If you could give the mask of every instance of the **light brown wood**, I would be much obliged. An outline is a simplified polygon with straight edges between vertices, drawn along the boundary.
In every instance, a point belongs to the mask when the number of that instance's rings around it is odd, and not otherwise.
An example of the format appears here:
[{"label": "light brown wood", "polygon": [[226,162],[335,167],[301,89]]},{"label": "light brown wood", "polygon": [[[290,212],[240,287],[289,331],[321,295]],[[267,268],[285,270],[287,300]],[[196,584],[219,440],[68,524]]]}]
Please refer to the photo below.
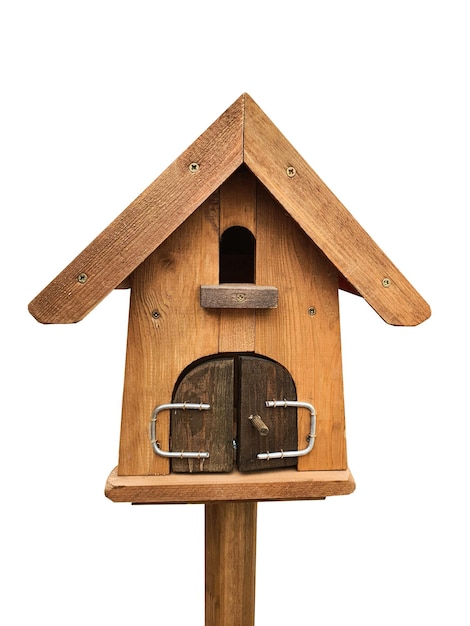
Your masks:
[{"label": "light brown wood", "polygon": [[[118,473],[125,475],[169,474],[169,461],[155,454],[149,440],[149,419],[155,407],[172,401],[175,384],[183,370],[199,358],[226,352],[251,352],[271,358],[285,367],[295,381],[298,400],[313,404],[317,412],[317,434],[313,453],[299,459],[298,470],[343,470],[347,468],[337,282],[337,271],[249,171],[238,172],[221,187],[220,194],[215,194],[185,221],[131,276],[131,298]],[[278,285],[279,293],[279,308],[266,310],[204,309],[199,302],[200,284],[217,283],[218,263],[208,263],[207,258],[218,259],[219,234],[227,223],[232,225],[233,205],[231,198],[241,199],[243,209],[238,225],[251,228],[257,236],[256,274],[261,283]],[[308,411],[298,410],[298,447],[304,449],[311,422]],[[157,424],[157,439],[164,450],[169,450],[169,415],[162,413]],[[186,401],[207,401],[200,397]]]},{"label": "light brown wood", "polygon": [[[217,264],[207,264],[206,255],[218,255],[218,194],[214,194],[177,229],[132,275],[132,280],[120,443],[119,472],[123,474],[164,474],[169,472],[169,461],[155,454],[150,444],[149,433],[150,417],[155,407],[171,402],[175,384],[182,371],[195,360],[203,356],[218,353],[219,316],[201,308],[199,302],[199,284],[217,282]],[[157,423],[157,438],[162,448],[168,450],[169,426],[169,415],[163,412]],[[191,320],[190,331],[188,336],[188,320]],[[201,247],[200,241],[205,241],[205,247]]]},{"label": "light brown wood", "polygon": [[204,503],[223,501],[272,501],[309,500],[322,499],[326,497],[351,494],[355,488],[355,482],[349,470],[337,471],[299,471],[289,468],[266,472],[242,473],[235,471],[228,474],[171,474],[167,476],[119,476],[116,469],[109,475],[105,489],[105,495],[114,502],[130,502],[143,504]]},{"label": "light brown wood", "polygon": [[205,505],[205,626],[253,626],[255,615],[256,536],[257,508],[256,502],[227,502]]},{"label": "light brown wood", "polygon": [[[243,95],[223,114],[143,192],[30,303],[29,312],[41,323],[73,323],[81,320],[111,291],[120,284],[162,243],[199,207],[242,162],[243,120]],[[197,163],[199,167],[193,173],[189,167],[191,163]],[[78,275],[86,275],[86,282],[79,282]]]},{"label": "light brown wood", "polygon": [[201,306],[205,308],[258,309],[276,308],[278,301],[278,291],[276,287],[270,286],[264,286],[242,283],[237,284],[231,283],[216,285],[201,285]]},{"label": "light brown wood", "polygon": [[[311,239],[326,255],[341,274],[340,286],[361,294],[386,322],[396,325],[416,325],[430,317],[430,307],[330,190],[249,96],[245,93],[165,171],[29,304],[30,313],[39,321],[45,323],[69,323],[81,320],[113,289],[121,284],[144,259],[164,241],[193,211],[244,162]],[[192,173],[188,166],[194,161],[200,168]],[[286,174],[288,168],[295,168],[295,175],[291,177]],[[78,280],[79,274],[86,275],[85,283]],[[233,213],[234,222],[238,222],[238,215]]]},{"label": "light brown wood", "polygon": [[[257,275],[262,284],[275,284],[279,291],[278,309],[256,312],[256,352],[269,357],[282,364],[288,370],[295,382],[298,400],[311,403],[317,411],[317,435],[312,453],[299,459],[298,470],[341,470],[347,468],[343,386],[340,335],[337,270],[332,265],[276,201],[262,186],[258,185],[257,211],[258,219],[257,260]],[[310,425],[309,411],[298,410],[299,434],[299,448],[305,448]]]},{"label": "light brown wood", "polygon": [[[108,478],[104,494],[115,502],[153,503],[205,503],[206,583],[206,626],[253,626],[255,603],[256,513],[257,501],[315,499],[352,493],[356,485],[347,467],[339,318],[338,286],[361,294],[388,324],[415,326],[430,316],[429,306],[249,96],[245,93],[29,304],[30,313],[42,323],[69,323],[81,320],[115,287],[132,287],[121,430],[119,465]],[[197,360],[221,353],[247,353],[265,356],[286,369],[294,384],[284,389],[316,407],[317,425],[314,451],[298,459],[298,467],[250,472],[229,471],[233,457],[230,438],[234,405],[242,406],[241,398],[228,397],[242,368],[226,377],[209,400],[223,399],[229,410],[219,416],[223,427],[213,435],[214,444],[222,438],[227,446],[222,461],[214,456],[214,473],[200,473],[188,462],[189,473],[169,473],[169,461],[154,453],[149,436],[149,421],[154,407],[171,402],[176,387]],[[256,242],[256,251],[236,255],[251,262],[239,264],[242,271],[256,259],[255,285],[221,285],[218,265],[220,236],[232,225],[249,229]],[[163,450],[170,449],[170,415],[159,415],[155,437]],[[310,424],[310,415],[298,409],[298,447],[304,449]],[[211,440],[210,425],[194,420],[202,445]],[[221,251],[222,265],[235,266],[231,251]],[[173,428],[176,445],[185,439],[187,424],[183,424],[182,433]],[[259,397],[266,389],[261,386],[249,390]],[[296,439],[296,430],[287,424],[286,433]],[[199,386],[191,379],[185,379],[191,391]],[[181,401],[202,402],[207,398],[196,397]],[[204,374],[212,365],[205,361]]]},{"label": "light brown wood", "polygon": [[[245,93],[244,158],[244,162],[344,276],[388,324],[416,326],[430,316],[430,307],[336,197],[251,98]],[[384,278],[391,282],[387,288],[383,286]]]},{"label": "light brown wood", "polygon": [[[223,234],[225,230],[233,226],[240,226],[246,228],[256,237],[256,181],[250,172],[244,168],[239,168],[220,188],[220,210],[219,237]],[[220,309],[218,312],[220,321],[219,336],[219,352],[248,352],[254,350],[255,342],[255,311],[251,309],[238,310],[228,309]]]}]

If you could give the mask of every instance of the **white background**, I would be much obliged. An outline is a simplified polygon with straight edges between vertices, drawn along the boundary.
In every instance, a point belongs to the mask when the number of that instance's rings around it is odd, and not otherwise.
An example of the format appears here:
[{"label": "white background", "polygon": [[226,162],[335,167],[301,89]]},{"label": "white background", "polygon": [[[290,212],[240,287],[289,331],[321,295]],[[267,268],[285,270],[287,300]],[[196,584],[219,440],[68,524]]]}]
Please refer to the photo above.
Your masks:
[{"label": "white background", "polygon": [[1,543],[2,594],[0,621],[6,625],[204,624],[203,505],[142,506],[111,503],[103,494],[105,480],[117,462],[129,292],[112,292],[82,323],[68,326],[40,326],[27,312],[27,303],[47,284],[242,93],[247,91],[433,308],[432,318],[416,328],[388,327],[360,297],[340,295],[349,464],[358,486],[354,494],[318,502],[259,504],[256,626],[300,623],[333,626],[348,624],[371,626],[434,624],[469,626],[469,520],[468,276],[470,16],[466,1],[319,1],[157,2],[16,0],[0,4],[2,281],[1,468]]}]

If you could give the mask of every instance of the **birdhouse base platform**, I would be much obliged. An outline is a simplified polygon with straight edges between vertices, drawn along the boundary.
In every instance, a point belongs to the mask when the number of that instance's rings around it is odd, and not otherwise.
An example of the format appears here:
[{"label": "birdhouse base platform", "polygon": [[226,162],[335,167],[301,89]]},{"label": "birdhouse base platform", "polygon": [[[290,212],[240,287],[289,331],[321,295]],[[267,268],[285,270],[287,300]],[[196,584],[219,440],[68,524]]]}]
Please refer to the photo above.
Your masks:
[{"label": "birdhouse base platform", "polygon": [[334,471],[299,471],[290,468],[260,472],[243,473],[235,471],[227,474],[173,474],[158,476],[119,476],[116,468],[110,473],[105,488],[105,495],[114,502],[129,502],[141,504],[210,503],[224,501],[278,501],[323,499],[330,496],[347,495],[354,491],[355,483],[349,469]]}]

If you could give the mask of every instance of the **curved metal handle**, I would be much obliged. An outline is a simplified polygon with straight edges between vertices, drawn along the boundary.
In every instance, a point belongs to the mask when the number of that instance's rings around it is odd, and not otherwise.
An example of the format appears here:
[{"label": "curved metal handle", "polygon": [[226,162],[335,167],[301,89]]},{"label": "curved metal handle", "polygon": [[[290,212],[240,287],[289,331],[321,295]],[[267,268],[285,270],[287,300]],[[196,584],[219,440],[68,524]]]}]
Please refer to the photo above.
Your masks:
[{"label": "curved metal handle", "polygon": [[172,403],[159,405],[153,411],[150,423],[150,439],[155,453],[160,456],[167,458],[183,458],[202,459],[209,458],[209,452],[179,452],[165,451],[160,448],[159,444],[156,440],[156,427],[157,417],[159,413],[165,410],[177,409],[184,410],[206,410],[210,409],[210,405],[206,403],[190,403],[185,402],[181,403]]},{"label": "curved metal handle", "polygon": [[298,457],[306,455],[313,449],[316,433],[316,412],[314,408],[311,404],[304,402],[283,400],[265,401],[265,406],[269,408],[282,407],[287,407],[304,408],[310,411],[311,418],[310,431],[307,437],[308,444],[306,448],[300,450],[286,451],[261,453],[257,454],[257,458],[261,460],[265,460]]}]

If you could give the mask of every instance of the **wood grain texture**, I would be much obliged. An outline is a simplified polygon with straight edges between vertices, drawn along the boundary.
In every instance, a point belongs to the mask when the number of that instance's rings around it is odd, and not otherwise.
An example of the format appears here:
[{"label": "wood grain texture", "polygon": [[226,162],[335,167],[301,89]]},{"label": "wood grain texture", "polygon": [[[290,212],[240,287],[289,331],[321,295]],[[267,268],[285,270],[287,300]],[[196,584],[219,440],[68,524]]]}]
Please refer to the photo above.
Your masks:
[{"label": "wood grain texture", "polygon": [[[125,280],[130,273],[138,266],[199,206],[211,195],[214,191],[242,162],[242,133],[244,109],[242,96],[223,114],[137,198],[30,303],[29,312],[41,323],[73,323],[81,320],[111,291]],[[190,172],[189,165],[194,162],[200,166],[197,172]],[[81,283],[76,279],[81,274],[86,274],[87,282]]]},{"label": "wood grain texture", "polygon": [[[45,323],[69,323],[81,320],[113,289],[125,282],[130,273],[179,226],[193,211],[244,162],[335,266],[340,274],[339,285],[362,296],[388,324],[413,326],[427,319],[431,314],[430,307],[251,98],[244,94],[224,113],[30,303],[29,311],[39,321]],[[238,223],[241,204],[233,201],[233,223]],[[194,161],[200,168],[192,173],[188,167]],[[295,168],[295,176],[289,177],[286,173],[287,168]],[[78,280],[79,274],[87,276],[85,283]]]},{"label": "wood grain texture", "polygon": [[[311,403],[317,411],[317,434],[313,451],[306,456],[299,458],[298,465],[299,470],[341,470],[347,468],[344,407],[337,272],[333,266],[262,185],[258,184],[257,210],[258,222],[257,255],[257,275],[263,284],[275,284],[279,289],[279,302],[276,310],[256,311],[256,353],[267,356],[285,367],[294,379],[298,401]],[[304,449],[310,426],[309,411],[298,410],[298,447]]]},{"label": "wood grain texture", "polygon": [[[246,228],[256,237],[256,181],[252,174],[246,168],[241,167],[227,180],[220,186],[220,206],[219,237],[230,227],[239,226]],[[220,322],[219,335],[219,352],[248,352],[254,350],[255,342],[255,311],[251,309],[236,310],[232,309],[220,309],[218,313]]]},{"label": "wood grain texture", "polygon": [[201,307],[207,308],[257,309],[276,308],[278,301],[278,292],[277,288],[270,286],[261,286],[252,284],[240,283],[237,284],[231,283],[216,285],[201,285]]},{"label": "wood grain texture", "polygon": [[[244,158],[244,162],[274,196],[318,247],[322,250],[332,263],[388,324],[416,326],[430,316],[430,307],[336,197],[251,98],[245,93]],[[286,169],[294,167],[296,174],[292,177],[287,176]],[[385,288],[382,282],[385,278],[390,280],[390,286]]]},{"label": "wood grain texture", "polygon": [[234,414],[233,405],[234,383],[234,358],[215,358],[198,364],[191,368],[178,383],[173,400],[175,402],[207,402],[211,408],[206,411],[194,411],[176,410],[172,411],[170,437],[172,451],[207,451],[210,456],[206,459],[173,458],[171,462],[171,472],[227,472],[233,470],[234,460],[233,439],[234,435],[233,428]]},{"label": "wood grain texture", "polygon": [[[313,453],[299,459],[299,470],[342,470],[347,468],[345,437],[337,281],[337,271],[250,172],[244,172],[241,179],[238,172],[189,218],[132,274],[131,300],[118,473],[124,475],[169,474],[169,461],[154,454],[148,438],[149,419],[154,408],[171,400],[176,382],[185,368],[199,358],[226,352],[251,352],[268,357],[285,367],[293,378],[299,400],[313,404],[317,411],[317,436]],[[231,202],[219,200],[227,186],[234,190],[234,197],[245,196],[242,226],[250,225],[257,235],[256,276],[264,284],[275,284],[279,291],[279,305],[277,309],[257,310],[212,310],[201,307],[199,301],[199,285],[217,282],[219,235],[226,221],[225,208],[231,213]],[[157,424],[157,439],[163,449],[169,450],[169,415],[161,414]],[[298,447],[303,449],[310,426],[310,417],[307,411],[298,411]],[[311,307],[315,307],[315,316],[308,314]],[[186,401],[207,401],[203,397]],[[244,189],[235,192],[235,184]]]},{"label": "wood grain texture", "polygon": [[[119,471],[124,474],[164,474],[169,472],[169,461],[153,453],[149,438],[149,419],[155,407],[170,402],[179,376],[188,365],[200,357],[218,352],[219,318],[202,308],[199,303],[199,284],[217,282],[217,263],[207,263],[207,257],[218,259],[218,196],[216,192],[195,212],[153,253],[133,272],[132,279],[120,443]],[[157,422],[156,435],[162,449],[169,450],[169,414],[162,413]],[[206,242],[201,248],[200,241]]]},{"label": "wood grain texture", "polygon": [[227,502],[205,505],[205,626],[253,626],[255,617],[256,536],[257,508],[256,502]]},{"label": "wood grain texture", "polygon": [[[277,399],[297,400],[294,382],[284,367],[268,359],[252,356],[240,356],[238,360],[239,372],[238,423],[237,434],[237,462],[239,471],[268,470],[297,465],[297,457],[266,460],[258,460],[257,453],[276,452],[283,450],[297,450],[297,412],[295,408],[267,408],[265,404],[266,400]],[[254,428],[248,417],[253,414],[260,415],[269,430],[267,436],[261,436]]]},{"label": "wood grain texture", "polygon": [[114,502],[130,502],[144,504],[192,503],[208,503],[222,501],[285,501],[319,499],[334,496],[351,494],[355,488],[355,482],[349,470],[335,471],[298,471],[294,468],[286,468],[267,472],[241,473],[235,471],[229,474],[171,474],[167,476],[128,476],[118,475],[117,468],[109,475],[105,488],[105,495]]}]

